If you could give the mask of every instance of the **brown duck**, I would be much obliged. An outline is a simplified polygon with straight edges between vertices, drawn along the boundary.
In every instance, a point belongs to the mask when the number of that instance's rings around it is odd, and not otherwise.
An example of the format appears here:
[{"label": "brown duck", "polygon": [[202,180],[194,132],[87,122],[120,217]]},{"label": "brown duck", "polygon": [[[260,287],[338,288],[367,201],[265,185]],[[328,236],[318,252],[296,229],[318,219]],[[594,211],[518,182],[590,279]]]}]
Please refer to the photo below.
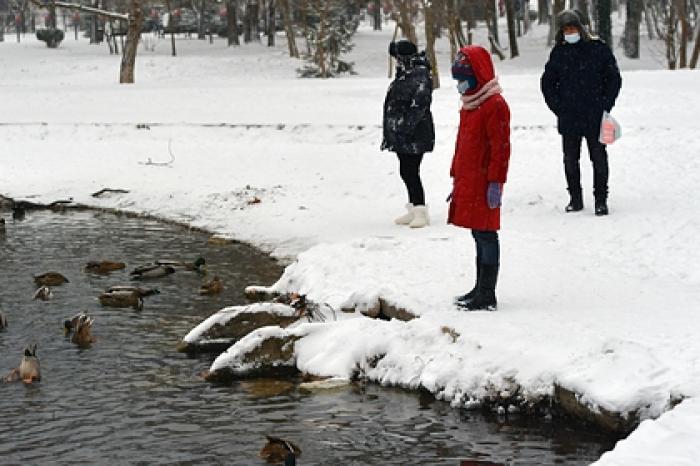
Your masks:
[{"label": "brown duck", "polygon": [[295,459],[301,455],[301,450],[297,445],[290,441],[283,439],[266,435],[267,441],[259,453],[259,456],[269,463],[283,463],[286,465],[296,465]]},{"label": "brown duck", "polygon": [[125,269],[126,268],[126,264],[122,262],[117,262],[111,261],[104,260],[100,261],[89,261],[85,266],[84,271],[87,272],[99,274],[107,274],[113,271]]},{"label": "brown duck", "polygon": [[103,293],[99,295],[99,301],[102,306],[122,308],[131,307],[136,310],[142,310],[143,306],[143,299],[138,292],[134,291],[122,290],[124,291],[112,291]]},{"label": "brown duck", "polygon": [[37,286],[57,286],[70,282],[67,278],[61,274],[57,272],[48,272],[34,277],[34,280]]},{"label": "brown duck", "polygon": [[68,319],[65,323],[70,325],[74,331],[71,340],[71,342],[82,348],[88,347],[97,340],[91,335],[91,329],[94,319],[83,313],[73,317],[69,322]]},{"label": "brown duck", "polygon": [[217,294],[222,292],[223,288],[223,283],[218,276],[214,276],[212,279],[206,282],[200,287],[199,294],[202,295],[212,295]]}]

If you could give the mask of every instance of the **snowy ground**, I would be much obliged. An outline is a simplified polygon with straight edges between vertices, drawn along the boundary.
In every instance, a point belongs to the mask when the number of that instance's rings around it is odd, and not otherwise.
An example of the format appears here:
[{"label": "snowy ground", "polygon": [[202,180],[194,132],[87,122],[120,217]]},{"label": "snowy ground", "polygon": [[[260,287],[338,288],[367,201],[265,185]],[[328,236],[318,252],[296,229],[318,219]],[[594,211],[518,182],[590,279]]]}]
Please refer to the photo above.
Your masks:
[{"label": "snowy ground", "polygon": [[[353,55],[358,76],[328,81],[295,79],[296,63],[285,56],[285,43],[272,50],[256,44],[228,50],[222,41],[178,40],[178,58],[169,57],[169,42],[161,41],[154,52],[139,52],[135,86],[117,85],[119,57],[109,55],[105,46],[91,46],[70,36],[54,51],[28,37],[17,45],[8,34],[0,50],[0,194],[46,202],[71,197],[77,202],[140,212],[184,222],[257,245],[291,264],[276,287],[297,290],[331,306],[368,302],[379,296],[422,317],[407,323],[354,319],[308,329],[308,337],[299,342],[298,367],[324,375],[347,376],[356,363],[376,354],[388,354],[370,375],[380,382],[426,387],[454,403],[515,380],[529,394],[550,393],[554,381],[577,392],[591,405],[655,419],[670,408],[671,399],[700,396],[700,249],[696,247],[700,221],[697,188],[700,180],[698,71],[665,72],[657,44],[645,41],[642,61],[620,60],[624,86],[613,115],[623,124],[623,139],[610,148],[610,217],[593,216],[591,191],[586,192],[587,209],[577,214],[562,213],[567,200],[556,125],[539,94],[539,76],[548,53],[542,27],[521,43],[522,58],[496,64],[512,113],[513,155],[504,197],[499,312],[469,314],[455,310],[450,301],[473,284],[473,242],[468,231],[446,225],[445,197],[452,188],[448,173],[458,119],[456,93],[448,76],[449,48],[440,42],[439,67],[444,86],[433,94],[438,145],[422,166],[432,226],[416,231],[392,225],[405,201],[394,155],[379,152],[382,101],[388,84],[386,47],[392,31],[360,30]],[[700,464],[700,403],[690,398],[655,421],[645,421],[635,433],[602,458],[600,464]],[[130,193],[97,199],[89,195],[103,188],[129,189]],[[590,166],[583,154],[583,186],[592,186]],[[461,335],[454,342],[440,330],[445,325]]]}]

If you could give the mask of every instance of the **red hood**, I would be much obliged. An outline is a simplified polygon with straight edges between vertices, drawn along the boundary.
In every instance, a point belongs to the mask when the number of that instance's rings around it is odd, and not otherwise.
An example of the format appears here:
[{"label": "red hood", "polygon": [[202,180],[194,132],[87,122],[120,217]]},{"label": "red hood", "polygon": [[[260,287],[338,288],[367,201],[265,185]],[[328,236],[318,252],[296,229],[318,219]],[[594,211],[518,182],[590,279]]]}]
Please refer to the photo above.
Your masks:
[{"label": "red hood", "polygon": [[[477,80],[478,85],[474,92],[478,91],[487,83],[495,78],[495,72],[492,60],[489,52],[483,47],[475,45],[468,45],[460,49],[461,53],[466,56],[473,70]],[[469,92],[471,95],[472,91]]]}]

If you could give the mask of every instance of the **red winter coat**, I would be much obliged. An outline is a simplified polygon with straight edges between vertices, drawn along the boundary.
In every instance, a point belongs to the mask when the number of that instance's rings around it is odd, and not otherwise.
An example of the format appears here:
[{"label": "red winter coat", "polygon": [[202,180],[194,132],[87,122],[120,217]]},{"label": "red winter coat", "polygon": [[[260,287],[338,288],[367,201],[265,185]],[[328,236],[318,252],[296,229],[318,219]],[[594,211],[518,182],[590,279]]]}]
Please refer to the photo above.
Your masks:
[{"label": "red winter coat", "polygon": [[[460,114],[460,124],[450,173],[454,183],[447,223],[476,230],[494,231],[500,229],[500,208],[489,209],[486,199],[487,189],[489,182],[505,183],[506,179],[510,154],[510,113],[508,105],[499,93],[490,97],[474,110],[461,109]],[[496,76],[489,52],[479,46],[465,46],[460,51],[467,56],[477,79],[478,85],[477,91]]]}]

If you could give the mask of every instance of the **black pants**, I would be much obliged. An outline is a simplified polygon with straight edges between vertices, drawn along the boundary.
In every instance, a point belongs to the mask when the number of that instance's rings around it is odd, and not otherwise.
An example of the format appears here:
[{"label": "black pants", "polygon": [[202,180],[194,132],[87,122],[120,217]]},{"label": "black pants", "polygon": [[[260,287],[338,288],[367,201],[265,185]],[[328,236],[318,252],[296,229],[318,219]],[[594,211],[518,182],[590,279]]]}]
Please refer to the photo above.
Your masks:
[{"label": "black pants", "polygon": [[410,203],[416,206],[425,205],[424,191],[420,177],[420,165],[423,158],[423,154],[405,154],[397,153],[400,165],[399,169],[400,175],[407,188],[408,194],[408,199]]},{"label": "black pants", "polygon": [[[607,199],[608,191],[608,180],[609,174],[608,157],[605,145],[599,142],[597,136],[585,136],[590,158],[593,164],[594,194],[596,200],[603,200]],[[564,166],[567,184],[568,189],[572,196],[580,195],[581,191],[580,172],[579,162],[581,149],[581,145],[583,137],[579,135],[563,135]]]},{"label": "black pants", "polygon": [[500,261],[500,249],[498,235],[497,231],[490,231],[472,230],[472,236],[474,237],[476,248],[477,259],[479,263],[492,266],[498,265]]}]

